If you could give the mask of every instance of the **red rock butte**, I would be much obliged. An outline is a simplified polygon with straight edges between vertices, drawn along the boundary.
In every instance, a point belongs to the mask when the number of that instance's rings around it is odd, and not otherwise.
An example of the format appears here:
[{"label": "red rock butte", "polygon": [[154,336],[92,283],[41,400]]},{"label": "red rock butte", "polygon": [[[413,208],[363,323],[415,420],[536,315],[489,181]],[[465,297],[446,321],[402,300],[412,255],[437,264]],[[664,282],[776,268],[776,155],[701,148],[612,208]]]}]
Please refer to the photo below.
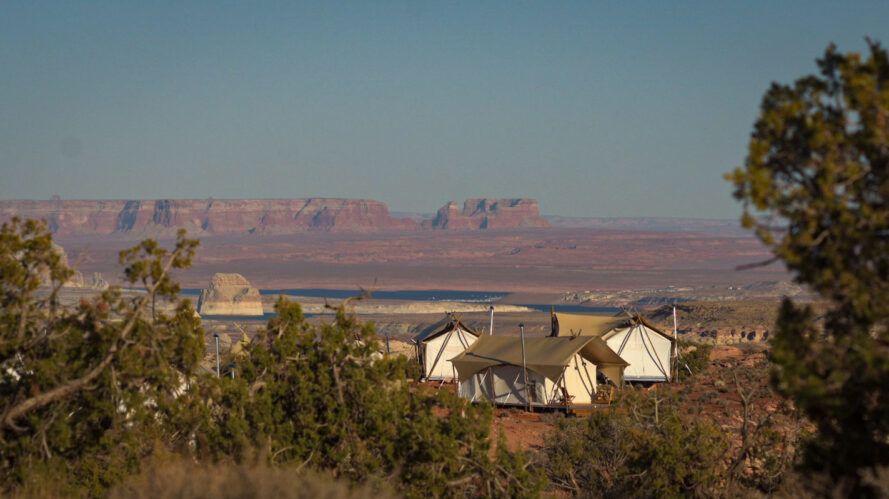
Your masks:
[{"label": "red rock butte", "polygon": [[439,210],[434,219],[422,222],[424,227],[435,229],[473,229],[477,230],[509,228],[544,227],[550,225],[540,216],[538,202],[532,199],[480,199],[467,199],[464,203],[462,210],[458,208],[457,203],[451,201]]},{"label": "red rock butte", "polygon": [[373,200],[320,198],[294,199],[210,199],[113,200],[0,200],[0,221],[4,222],[15,216],[46,220],[52,232],[59,235],[169,235],[184,227],[191,235],[256,234],[288,234],[312,231],[353,231],[358,232],[416,230],[473,230],[547,227],[548,223],[540,216],[537,201],[530,199],[470,199],[465,202],[461,211],[453,201],[440,208],[433,219],[418,221],[414,219],[393,217],[385,203]]}]

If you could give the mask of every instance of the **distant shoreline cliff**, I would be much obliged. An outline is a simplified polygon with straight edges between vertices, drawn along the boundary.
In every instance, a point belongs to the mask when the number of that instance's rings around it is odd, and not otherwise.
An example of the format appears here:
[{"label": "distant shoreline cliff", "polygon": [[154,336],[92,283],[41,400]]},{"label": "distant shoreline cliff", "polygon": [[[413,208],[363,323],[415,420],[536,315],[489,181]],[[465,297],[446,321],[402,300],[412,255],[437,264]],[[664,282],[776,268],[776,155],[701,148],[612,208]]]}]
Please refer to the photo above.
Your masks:
[{"label": "distant shoreline cliff", "polygon": [[355,199],[309,198],[305,199],[203,199],[119,200],[0,200],[0,222],[5,222],[15,216],[46,220],[52,232],[59,235],[125,235],[144,236],[171,235],[181,227],[196,236],[247,234],[287,234],[311,231],[343,231],[366,232],[390,230],[479,230],[542,227],[550,225],[540,216],[538,204],[534,199],[468,199],[461,210],[455,202],[448,203],[438,211],[433,219],[421,220],[393,216],[385,203],[373,200]]}]

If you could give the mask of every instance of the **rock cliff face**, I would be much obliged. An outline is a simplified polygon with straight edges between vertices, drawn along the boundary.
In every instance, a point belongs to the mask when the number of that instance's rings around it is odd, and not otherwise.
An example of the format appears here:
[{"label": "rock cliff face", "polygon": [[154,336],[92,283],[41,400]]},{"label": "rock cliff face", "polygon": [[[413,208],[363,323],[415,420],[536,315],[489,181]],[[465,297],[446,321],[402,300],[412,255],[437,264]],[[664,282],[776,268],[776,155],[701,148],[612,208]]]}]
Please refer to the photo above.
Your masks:
[{"label": "rock cliff face", "polygon": [[470,199],[465,202],[462,211],[453,202],[440,209],[434,219],[421,222],[413,218],[392,217],[385,203],[374,200],[312,198],[308,199],[150,200],[45,200],[0,201],[0,223],[16,216],[46,220],[52,232],[59,235],[130,235],[134,237],[172,235],[180,228],[186,228],[190,235],[201,237],[229,234],[290,234],[309,231],[351,231],[366,232],[386,230],[451,229],[491,229],[547,226],[547,222],[539,216],[537,201],[527,199]]},{"label": "rock cliff face", "polygon": [[263,311],[260,294],[257,288],[252,287],[245,277],[239,274],[233,273],[218,273],[213,275],[209,287],[203,290],[199,298],[198,311],[201,315],[232,315],[263,316]]},{"label": "rock cliff face", "polygon": [[[80,270],[72,269],[74,271],[70,278],[63,284],[63,287],[74,288],[83,288],[101,290],[106,290],[109,286],[108,282],[103,278],[101,273],[97,272],[93,273],[91,279],[87,279]],[[54,242],[52,244],[53,250],[57,253],[60,258],[61,263],[70,268],[70,263],[66,252],[63,247]],[[44,271],[41,275],[41,286],[50,286],[54,285],[48,273]]]},{"label": "rock cliff face", "polygon": [[416,227],[416,222],[392,217],[386,205],[378,201],[312,198],[307,199],[255,200],[200,200],[60,201],[0,201],[0,222],[15,216],[46,219],[53,233],[61,235],[125,234],[140,235],[174,234],[178,228],[185,228],[193,235],[261,233],[283,234],[314,230],[328,231],[337,230],[368,231],[382,229],[403,229]]},{"label": "rock cliff face", "polygon": [[434,219],[425,222],[424,227],[434,229],[468,230],[535,227],[545,227],[549,225],[540,215],[537,200],[518,198],[516,199],[467,199],[464,203],[461,211],[456,202],[450,202],[439,209]]}]

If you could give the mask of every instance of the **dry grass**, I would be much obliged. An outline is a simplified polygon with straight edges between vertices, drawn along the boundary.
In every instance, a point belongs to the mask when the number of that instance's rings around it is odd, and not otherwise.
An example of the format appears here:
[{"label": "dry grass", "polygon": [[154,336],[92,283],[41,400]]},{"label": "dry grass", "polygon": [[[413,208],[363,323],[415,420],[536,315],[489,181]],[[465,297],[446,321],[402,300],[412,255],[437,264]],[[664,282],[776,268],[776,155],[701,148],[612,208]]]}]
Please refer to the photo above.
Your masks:
[{"label": "dry grass", "polygon": [[169,498],[190,499],[203,498],[224,499],[231,498],[330,499],[339,498],[362,499],[383,499],[397,496],[390,490],[380,490],[380,486],[363,485],[354,487],[327,474],[301,471],[293,468],[282,467],[231,465],[199,466],[192,464],[181,463],[176,465],[170,464],[150,468],[141,474],[112,489],[109,495],[110,499],[140,499]]}]

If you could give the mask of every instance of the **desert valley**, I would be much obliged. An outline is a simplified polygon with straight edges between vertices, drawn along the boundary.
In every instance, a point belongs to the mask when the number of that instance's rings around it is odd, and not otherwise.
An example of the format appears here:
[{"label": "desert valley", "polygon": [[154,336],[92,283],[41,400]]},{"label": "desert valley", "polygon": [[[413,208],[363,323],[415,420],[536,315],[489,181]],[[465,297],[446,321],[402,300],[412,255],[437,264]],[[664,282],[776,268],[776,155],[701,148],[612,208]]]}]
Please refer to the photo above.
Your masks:
[{"label": "desert valley", "polygon": [[11,2],[0,6],[0,396],[0,498],[332,499],[889,497],[889,53],[884,46],[889,8],[885,2],[802,3],[624,2]]}]

